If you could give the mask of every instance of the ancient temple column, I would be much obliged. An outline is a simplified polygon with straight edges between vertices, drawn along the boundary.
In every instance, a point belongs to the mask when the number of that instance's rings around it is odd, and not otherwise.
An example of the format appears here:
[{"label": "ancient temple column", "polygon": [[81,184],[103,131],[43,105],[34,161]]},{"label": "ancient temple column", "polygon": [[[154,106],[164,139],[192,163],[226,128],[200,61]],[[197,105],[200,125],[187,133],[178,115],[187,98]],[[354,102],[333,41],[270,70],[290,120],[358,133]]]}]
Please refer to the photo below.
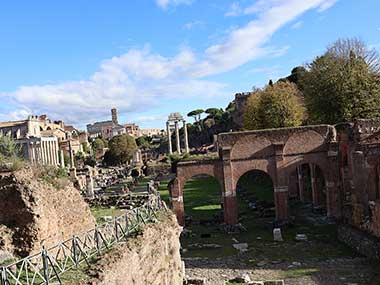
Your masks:
[{"label": "ancient temple column", "polygon": [[59,163],[59,145],[58,141],[55,141],[55,150],[56,164],[58,167]]},{"label": "ancient temple column", "polygon": [[32,142],[30,146],[31,148],[31,155],[30,159],[32,164],[35,164],[35,146],[33,142]]},{"label": "ancient temple column", "polygon": [[180,140],[179,130],[178,121],[175,121],[175,127],[176,143],[177,151],[180,155],[181,151]]},{"label": "ancient temple column", "polygon": [[40,143],[36,142],[36,163],[39,164],[41,163],[41,147]]},{"label": "ancient temple column", "polygon": [[169,122],[165,123],[167,124],[167,128],[168,142],[169,150],[169,154],[172,154],[173,153],[172,148],[171,133],[170,127],[170,123]]},{"label": "ancient temple column", "polygon": [[55,158],[56,160],[55,151],[55,142],[53,141],[49,142],[51,143],[51,147],[52,161],[52,165],[54,165],[55,167],[56,163]]},{"label": "ancient temple column", "polygon": [[49,140],[47,141],[48,149],[47,147],[48,151],[49,161],[49,165],[53,165],[53,159],[52,150],[51,141]]},{"label": "ancient temple column", "polygon": [[188,153],[189,153],[188,135],[187,129],[187,125],[185,119],[183,122],[184,133],[185,139],[185,152]]},{"label": "ancient temple column", "polygon": [[65,168],[64,154],[63,150],[60,150],[60,154],[61,164],[61,168]]}]

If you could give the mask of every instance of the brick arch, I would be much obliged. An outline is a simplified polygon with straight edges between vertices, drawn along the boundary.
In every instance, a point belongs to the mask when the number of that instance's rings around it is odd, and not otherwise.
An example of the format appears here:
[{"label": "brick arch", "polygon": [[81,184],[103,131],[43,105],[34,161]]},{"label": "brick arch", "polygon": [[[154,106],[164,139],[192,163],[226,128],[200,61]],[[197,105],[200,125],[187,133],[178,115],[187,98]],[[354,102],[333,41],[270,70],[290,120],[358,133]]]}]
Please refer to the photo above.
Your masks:
[{"label": "brick arch", "polygon": [[282,170],[283,172],[282,176],[283,174],[285,177],[289,177],[295,170],[296,172],[297,166],[299,166],[305,164],[314,164],[320,168],[322,172],[325,179],[328,177],[324,170],[329,168],[327,156],[325,158],[320,156],[321,155],[312,156],[304,155],[306,156],[302,156],[295,158],[297,159],[290,160],[285,164],[284,165]]},{"label": "brick arch", "polygon": [[274,166],[272,161],[268,159],[264,159],[260,160],[252,160],[240,162],[235,162],[233,168],[233,186],[235,190],[237,185],[237,184],[240,178],[246,173],[250,171],[257,170],[261,171],[269,175],[272,181],[273,185],[275,185],[275,166]]},{"label": "brick arch", "polygon": [[253,135],[246,135],[248,136],[243,136],[238,140],[236,142],[233,146],[231,152],[231,159],[244,159],[256,157],[265,157],[270,155],[273,151],[272,144],[270,140],[263,136]]}]

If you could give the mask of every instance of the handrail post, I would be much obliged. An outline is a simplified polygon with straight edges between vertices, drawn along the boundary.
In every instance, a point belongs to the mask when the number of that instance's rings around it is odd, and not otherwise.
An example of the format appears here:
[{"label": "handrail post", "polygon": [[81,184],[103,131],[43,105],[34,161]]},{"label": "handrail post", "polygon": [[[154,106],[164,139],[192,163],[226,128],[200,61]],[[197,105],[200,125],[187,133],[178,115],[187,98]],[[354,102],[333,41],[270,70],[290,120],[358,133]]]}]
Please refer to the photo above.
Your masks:
[{"label": "handrail post", "polygon": [[43,265],[43,275],[45,280],[45,284],[49,285],[49,274],[47,252],[44,246],[43,247],[41,254]]},{"label": "handrail post", "polygon": [[100,253],[99,237],[99,232],[98,227],[96,224],[95,231],[95,235],[94,239],[95,237],[95,242],[98,254],[99,253]]},{"label": "handrail post", "polygon": [[77,268],[78,265],[77,254],[77,247],[75,234],[72,239],[72,244],[73,258],[74,262]]},{"label": "handrail post", "polygon": [[119,241],[118,232],[118,222],[116,218],[115,217],[114,227],[115,233],[116,241]]}]

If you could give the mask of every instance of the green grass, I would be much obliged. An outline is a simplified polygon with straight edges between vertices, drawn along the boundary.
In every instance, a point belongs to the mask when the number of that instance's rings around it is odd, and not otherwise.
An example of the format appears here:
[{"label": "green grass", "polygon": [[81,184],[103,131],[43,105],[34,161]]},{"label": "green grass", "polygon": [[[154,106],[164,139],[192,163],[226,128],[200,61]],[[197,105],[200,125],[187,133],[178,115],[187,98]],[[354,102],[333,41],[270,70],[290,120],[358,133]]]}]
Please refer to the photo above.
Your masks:
[{"label": "green grass", "polygon": [[191,179],[187,181],[184,187],[184,191],[183,198],[184,200],[185,214],[192,216],[193,219],[207,219],[211,217],[216,214],[220,213],[221,209],[221,190],[220,186],[218,182],[215,178],[211,177],[203,177],[201,178]]},{"label": "green grass", "polygon": [[109,216],[116,217],[121,215],[124,213],[121,209],[115,208],[100,207],[96,206],[98,207],[91,207],[91,211],[97,222],[98,223],[100,223],[105,222],[100,218],[104,216]]},{"label": "green grass", "polygon": [[[190,237],[184,237],[180,240],[184,249],[195,243],[210,243],[222,245],[223,249],[190,249],[182,255],[186,257],[197,257],[216,258],[234,255],[238,253],[232,246],[234,242],[232,238],[248,243],[250,258],[252,264],[268,259],[295,260],[314,258],[324,259],[345,256],[354,256],[353,251],[336,240],[336,225],[326,225],[316,226],[312,224],[299,223],[291,227],[284,228],[282,232],[284,243],[273,242],[272,225],[275,217],[264,218],[248,207],[247,202],[241,199],[238,192],[238,209],[240,221],[249,231],[234,235],[227,235],[218,223],[205,226],[194,223],[186,227],[195,234]],[[216,179],[208,177],[190,179],[184,186],[184,201],[185,213],[196,219],[208,219],[221,211],[220,202],[220,187]],[[253,196],[259,200],[264,200],[268,203],[273,202],[273,189],[270,180],[263,178],[259,179],[250,175],[242,177],[241,183],[246,186],[245,197]],[[294,238],[297,233],[305,233],[311,242],[306,245],[295,241]],[[161,183],[160,192],[165,201],[168,197],[168,192],[165,188],[167,183]],[[201,234],[211,234],[211,238],[201,238]]]},{"label": "green grass", "polygon": [[170,197],[169,193],[168,186],[169,181],[161,181],[159,186],[158,189],[158,190],[163,201],[167,203],[168,206],[170,201],[169,199]]}]

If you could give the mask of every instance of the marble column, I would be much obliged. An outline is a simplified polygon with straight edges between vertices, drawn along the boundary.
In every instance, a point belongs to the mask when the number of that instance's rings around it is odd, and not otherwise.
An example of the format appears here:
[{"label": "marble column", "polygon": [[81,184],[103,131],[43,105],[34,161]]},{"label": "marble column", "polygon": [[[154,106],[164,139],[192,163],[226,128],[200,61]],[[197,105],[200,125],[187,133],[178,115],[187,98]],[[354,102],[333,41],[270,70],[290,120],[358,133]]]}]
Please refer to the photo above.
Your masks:
[{"label": "marble column", "polygon": [[54,149],[55,161],[55,165],[58,166],[59,164],[59,150],[58,141],[55,140],[54,143]]},{"label": "marble column", "polygon": [[177,151],[180,155],[181,151],[180,141],[179,128],[178,121],[175,121],[175,129],[176,143]]},{"label": "marble column", "polygon": [[60,150],[60,154],[61,164],[61,168],[65,168],[64,154],[63,150]]},{"label": "marble column", "polygon": [[185,152],[188,153],[189,153],[189,147],[188,138],[187,125],[185,119],[183,122],[184,133],[185,141]]},{"label": "marble column", "polygon": [[165,123],[167,124],[167,132],[168,140],[169,154],[172,154],[173,153],[172,148],[171,133],[170,127],[170,123],[169,122]]},{"label": "marble column", "polygon": [[34,143],[31,143],[30,148],[31,146],[31,155],[30,159],[32,164],[35,164],[35,149],[34,145],[35,147]]},{"label": "marble column", "polygon": [[51,146],[51,142],[49,141],[47,141],[47,148],[49,161],[49,165],[52,165],[53,164],[52,157]]}]

